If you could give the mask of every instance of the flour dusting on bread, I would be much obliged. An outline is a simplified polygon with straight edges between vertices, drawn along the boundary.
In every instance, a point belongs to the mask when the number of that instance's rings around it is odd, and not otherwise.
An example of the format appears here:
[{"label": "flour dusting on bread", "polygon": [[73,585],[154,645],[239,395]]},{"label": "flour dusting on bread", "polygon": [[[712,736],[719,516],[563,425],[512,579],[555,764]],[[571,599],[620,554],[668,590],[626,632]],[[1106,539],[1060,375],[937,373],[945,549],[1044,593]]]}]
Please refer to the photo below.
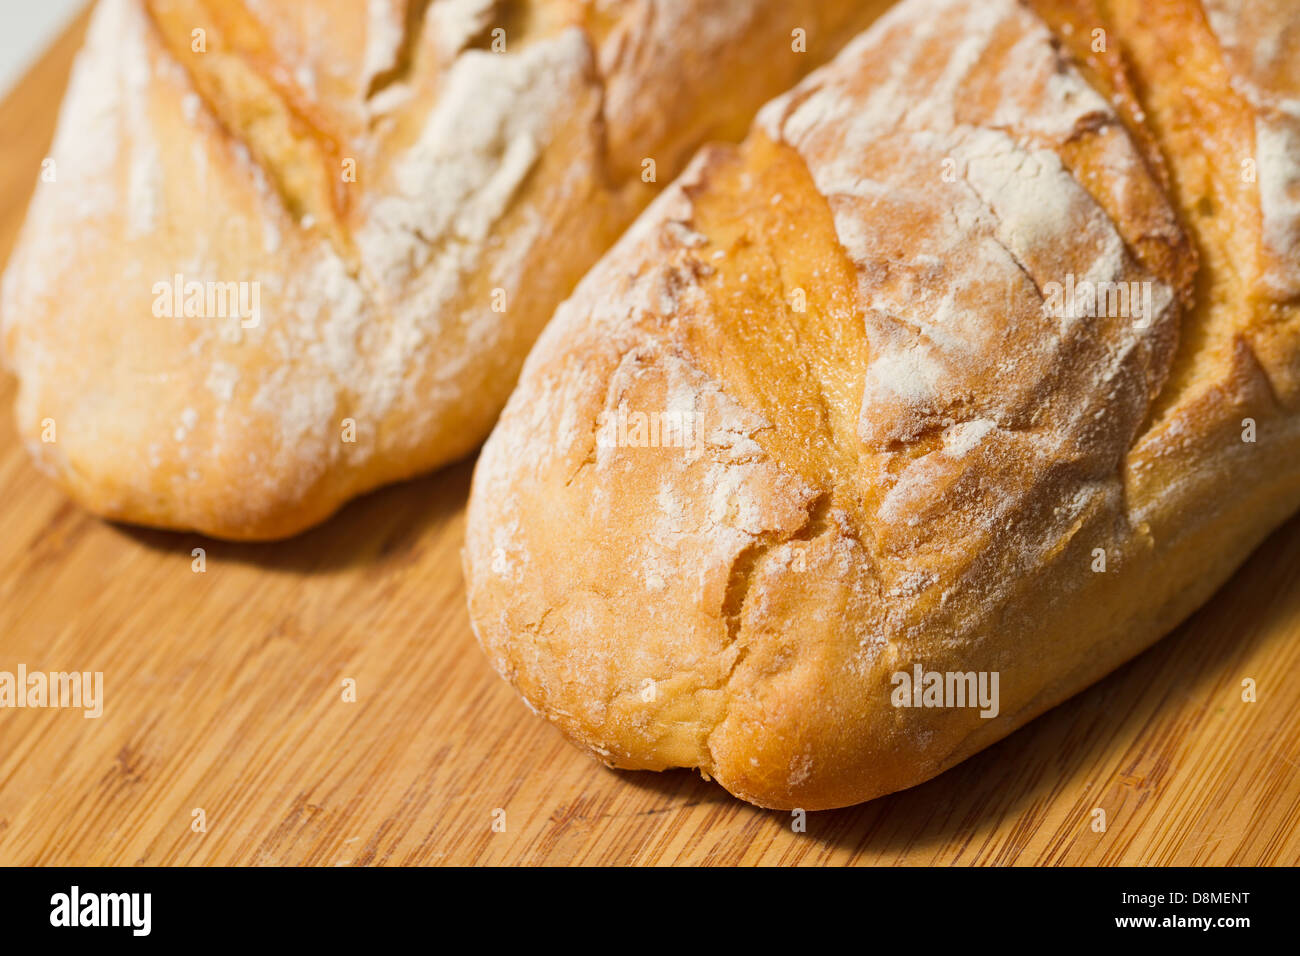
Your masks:
[{"label": "flour dusting on bread", "polygon": [[[58,180],[40,183],[0,293],[6,360],[18,374],[20,429],[46,469],[86,506],[115,518],[236,538],[280,537],[310,527],[358,493],[436,467],[473,450],[490,429],[538,332],[587,269],[682,166],[698,142],[716,131],[738,135],[761,103],[819,64],[887,0],[649,0],[609,5],[600,0],[373,0],[322,5],[285,0],[105,0],[98,4],[67,95],[53,153]],[[204,290],[257,293],[259,317],[237,316]],[[791,50],[787,17],[819,27],[804,54]],[[186,290],[179,308],[153,290],[161,283]],[[34,440],[46,420],[58,421],[58,443]],[[189,407],[198,419],[178,440],[175,421]],[[641,179],[644,160],[656,162],[656,176]]]},{"label": "flour dusting on bread", "polygon": [[[927,779],[1089,683],[1161,635],[1223,579],[1265,531],[1300,502],[1300,423],[1281,413],[1248,346],[1206,355],[1196,385],[1172,375],[1178,353],[1220,341],[1197,326],[1221,315],[1191,294],[1197,243],[1220,242],[1213,232],[1190,237],[1160,151],[1164,127],[1140,125],[1169,101],[1113,102],[1093,85],[1103,64],[1077,62],[1037,8],[1059,14],[1049,2],[906,0],[828,65],[764,108],[743,147],[706,150],[585,279],[542,336],[476,472],[467,528],[466,569],[477,634],[497,668],[569,737],[620,768],[697,767],[744,799],[776,808],[842,806]],[[891,706],[891,673],[913,669],[1001,674],[1001,712],[989,721],[966,709],[901,710]],[[702,453],[598,441],[599,423],[613,415],[650,414],[690,407],[714,425]],[[523,581],[492,572],[484,547],[503,525],[534,571]],[[1300,344],[1283,336],[1270,359],[1294,363]],[[1249,415],[1266,438],[1247,446],[1238,432]],[[1212,305],[1222,294],[1216,272],[1200,291]],[[1287,211],[1261,184],[1269,216]],[[733,458],[714,438],[737,434]],[[1261,323],[1255,314],[1230,317],[1246,329]]]}]

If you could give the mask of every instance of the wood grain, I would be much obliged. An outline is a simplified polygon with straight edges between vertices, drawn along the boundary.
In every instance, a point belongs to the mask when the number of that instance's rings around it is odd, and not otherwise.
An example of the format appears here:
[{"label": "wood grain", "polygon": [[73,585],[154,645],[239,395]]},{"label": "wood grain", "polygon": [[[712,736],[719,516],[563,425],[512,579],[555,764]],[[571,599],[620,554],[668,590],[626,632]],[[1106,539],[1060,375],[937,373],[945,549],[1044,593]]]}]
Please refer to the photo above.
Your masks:
[{"label": "wood grain", "polygon": [[[1300,522],[1282,528],[1214,600],[1175,634],[1113,676],[989,750],[924,786],[848,810],[809,815],[806,833],[792,832],[790,815],[752,809],[692,773],[630,774],[607,771],[569,747],[490,671],[469,630],[458,562],[470,464],[365,497],[324,526],[288,543],[252,547],[105,524],[68,502],[33,470],[8,421],[14,383],[4,380],[0,400],[0,670],[102,670],[106,705],[99,720],[71,710],[0,709],[0,864],[758,864],[1295,864],[1300,849]],[[45,150],[83,18],[60,40],[0,108],[0,253],[7,256]],[[1258,703],[1242,702],[1241,681],[1257,681]],[[1090,829],[1094,807],[1108,814],[1105,833]],[[192,571],[193,548],[206,549],[206,572]],[[345,703],[341,684],[355,679],[359,700]],[[195,809],[205,812],[206,833],[191,829]],[[505,832],[491,829],[497,809],[505,810]]]}]

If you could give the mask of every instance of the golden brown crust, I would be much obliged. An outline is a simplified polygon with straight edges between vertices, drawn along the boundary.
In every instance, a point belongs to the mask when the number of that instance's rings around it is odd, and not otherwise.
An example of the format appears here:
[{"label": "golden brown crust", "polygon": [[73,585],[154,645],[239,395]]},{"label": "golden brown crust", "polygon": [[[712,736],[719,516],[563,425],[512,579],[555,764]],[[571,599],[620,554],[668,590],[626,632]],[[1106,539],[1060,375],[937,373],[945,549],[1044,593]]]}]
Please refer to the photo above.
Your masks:
[{"label": "golden brown crust", "polygon": [[[55,180],[40,184],[0,296],[5,356],[19,378],[17,421],[39,464],[86,506],[109,517],[236,538],[281,537],[316,523],[359,492],[432,468],[469,452],[487,434],[537,333],[566,294],[704,137],[742,131],[758,106],[824,59],[887,4],[854,0],[374,0],[260,0],[101,0],[67,96],[53,153]],[[175,278],[200,292],[193,307],[158,292]],[[214,293],[227,286],[246,295],[249,315],[235,314]],[[807,52],[793,50],[794,29],[807,29]],[[643,182],[644,161],[655,161],[655,182]]]},{"label": "golden brown crust", "polygon": [[[465,556],[472,620],[492,663],[571,738],[618,767],[696,766],[741,797],[766,806],[815,809],[854,803],[925,780],[1087,685],[1161,636],[1219,585],[1259,540],[1300,503],[1300,422],[1287,397],[1287,376],[1300,358],[1294,307],[1275,293],[1295,273],[1286,215],[1255,183],[1231,182],[1239,163],[1200,122],[1252,129],[1261,115],[1231,54],[1291,28],[1297,17],[1275,5],[1272,20],[1234,16],[1227,3],[1099,3],[908,0],[817,74],[766,108],[743,147],[706,151],[585,280],[542,337],[475,473]],[[1000,674],[1000,712],[987,720],[971,707],[893,707],[893,674],[914,670]],[[1146,308],[1054,309],[1060,287],[1087,282],[1142,289]],[[695,440],[644,448],[628,424],[636,413],[693,423]],[[1114,45],[1100,61],[1082,65],[1058,31],[1093,19]],[[1288,183],[1285,157],[1259,149],[1260,181]],[[1274,98],[1295,93],[1300,77],[1265,70]]]}]

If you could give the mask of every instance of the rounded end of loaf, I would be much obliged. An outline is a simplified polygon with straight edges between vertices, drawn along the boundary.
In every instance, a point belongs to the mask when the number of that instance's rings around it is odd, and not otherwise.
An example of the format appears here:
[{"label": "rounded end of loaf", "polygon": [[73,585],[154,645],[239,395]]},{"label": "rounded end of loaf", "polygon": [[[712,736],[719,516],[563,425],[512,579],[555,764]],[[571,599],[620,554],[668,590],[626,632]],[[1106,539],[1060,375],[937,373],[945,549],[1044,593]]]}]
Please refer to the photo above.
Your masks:
[{"label": "rounded end of loaf", "polygon": [[[912,785],[943,769],[925,756],[935,735],[888,706],[892,656],[862,653],[878,611],[864,591],[861,549],[838,514],[817,499],[782,509],[772,486],[765,502],[760,484],[785,480],[779,474],[756,475],[737,492],[782,528],[755,535],[727,531],[740,514],[689,514],[701,501],[682,496],[679,529],[665,528],[648,486],[670,495],[661,464],[645,458],[584,462],[587,451],[557,442],[554,456],[544,452],[550,425],[573,413],[532,393],[532,399],[514,401],[479,459],[469,506],[464,564],[473,629],[494,668],[517,688],[530,708],[555,724],[568,739],[611,767],[641,770],[695,768],[746,801],[768,808],[818,810],[847,806]],[[611,382],[588,369],[558,369],[552,382],[569,381],[568,397],[592,413]],[[573,421],[575,432],[597,432],[595,414]],[[604,490],[583,473],[600,467]],[[637,448],[625,452],[665,452],[669,449]],[[671,551],[675,564],[657,560]]]},{"label": "rounded end of loaf", "polygon": [[[63,390],[37,392],[21,386],[16,404],[17,429],[37,466],[82,507],[104,518],[168,530],[184,529],[227,540],[273,540],[293,535],[321,521],[338,508],[347,495],[329,486],[319,470],[305,469],[297,460],[267,458],[265,445],[257,434],[241,428],[224,429],[212,448],[188,443],[189,431],[205,428],[195,408],[142,407],[148,402],[139,390],[117,389],[110,394],[86,396]],[[135,426],[152,419],[157,426],[144,433]]]}]

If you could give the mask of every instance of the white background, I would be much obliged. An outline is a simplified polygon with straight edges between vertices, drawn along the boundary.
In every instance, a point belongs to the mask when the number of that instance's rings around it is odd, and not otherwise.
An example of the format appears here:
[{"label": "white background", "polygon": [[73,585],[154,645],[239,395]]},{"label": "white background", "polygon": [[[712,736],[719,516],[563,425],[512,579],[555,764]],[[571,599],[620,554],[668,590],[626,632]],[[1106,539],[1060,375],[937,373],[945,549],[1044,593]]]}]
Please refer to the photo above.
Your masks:
[{"label": "white background", "polygon": [[0,97],[7,95],[32,65],[88,0],[0,0]]}]

